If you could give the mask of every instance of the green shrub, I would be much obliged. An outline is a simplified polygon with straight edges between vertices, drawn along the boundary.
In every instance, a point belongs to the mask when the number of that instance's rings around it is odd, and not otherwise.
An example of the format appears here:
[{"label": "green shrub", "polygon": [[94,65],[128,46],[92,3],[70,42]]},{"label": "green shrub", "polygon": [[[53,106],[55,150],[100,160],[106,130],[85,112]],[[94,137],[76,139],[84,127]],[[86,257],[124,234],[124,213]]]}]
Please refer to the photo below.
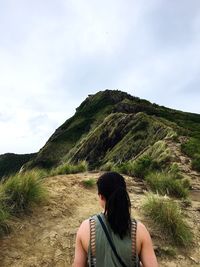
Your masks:
[{"label": "green shrub", "polygon": [[79,163],[75,165],[71,165],[71,172],[74,173],[84,172],[88,170],[88,163],[85,161],[79,161],[81,162],[77,162]]},{"label": "green shrub", "polygon": [[33,171],[28,171],[24,173],[14,175],[14,176],[9,177],[9,178],[5,183],[1,184],[1,190],[5,197],[3,201],[4,204],[12,214],[20,213],[21,212],[25,211],[29,208],[32,203],[37,203],[45,199],[47,195],[47,191],[45,189],[43,185],[42,178],[39,176],[37,171],[31,170]]},{"label": "green shrub", "polygon": [[49,171],[45,169],[40,168],[36,168],[32,170],[38,178],[42,178],[41,179],[49,176]]},{"label": "green shrub", "polygon": [[94,186],[96,184],[95,179],[91,178],[83,181],[82,182],[85,188],[86,186],[88,188],[89,187],[90,188]]},{"label": "green shrub", "polygon": [[191,189],[191,180],[187,177],[186,177],[182,179],[181,182],[184,188]]},{"label": "green shrub", "polygon": [[195,157],[192,161],[192,168],[195,170],[200,172],[200,155],[195,155]]},{"label": "green shrub", "polygon": [[131,175],[131,172],[133,163],[129,161],[128,162],[124,162],[120,164],[116,165],[115,164],[112,168],[112,171],[114,171],[125,174]]},{"label": "green shrub", "polygon": [[129,165],[129,174],[140,178],[144,178],[145,174],[146,176],[147,174],[151,168],[153,162],[152,158],[146,155],[143,156],[137,159],[132,163],[134,164]]},{"label": "green shrub", "polygon": [[183,152],[187,155],[192,158],[192,168],[197,171],[200,171],[200,140],[196,138],[190,138],[187,142],[181,145],[181,148]]},{"label": "green shrub", "polygon": [[3,236],[1,235],[9,231],[8,229],[7,220],[9,217],[9,213],[10,212],[6,211],[5,207],[3,207],[0,203],[0,236]]},{"label": "green shrub", "polygon": [[68,164],[62,164],[55,168],[50,171],[50,175],[52,176],[65,174],[69,174],[70,172],[70,165]]},{"label": "green shrub", "polygon": [[171,164],[168,170],[169,173],[173,176],[174,176],[175,179],[179,179],[183,178],[182,174],[180,173],[180,169],[177,163],[176,164],[175,162]]},{"label": "green shrub", "polygon": [[188,195],[188,188],[187,188],[182,180],[175,179],[174,176],[169,173],[163,172],[150,172],[145,178],[145,179],[152,190],[152,191],[157,192],[163,195],[167,194],[168,195],[180,198],[186,198]]},{"label": "green shrub", "polygon": [[134,161],[129,161],[118,164],[112,166],[111,171],[115,171],[132,176],[135,176],[140,178],[144,178],[148,173],[150,171],[153,169],[159,169],[159,167],[157,163],[149,156],[148,155],[144,155]]},{"label": "green shrub", "polygon": [[162,235],[166,235],[166,239],[168,237],[172,240],[173,240],[176,245],[183,246],[191,246],[192,238],[193,240],[193,235],[190,228],[184,219],[183,215],[180,208],[177,203],[172,200],[168,198],[159,196],[157,195],[149,194],[147,197],[143,206],[145,214],[149,216],[160,229],[162,233]]},{"label": "green shrub", "polygon": [[127,174],[141,178],[144,178],[149,172],[159,170],[166,169],[170,162],[171,157],[171,153],[166,144],[164,141],[158,141],[148,149],[148,150],[145,154],[140,156],[140,157],[133,161],[129,161],[123,169],[126,169]]},{"label": "green shrub", "polygon": [[104,171],[111,171],[113,169],[114,165],[114,163],[110,161],[107,162],[99,168],[101,169],[99,170]]},{"label": "green shrub", "polygon": [[5,196],[2,190],[2,186],[0,184],[0,236],[4,233],[8,231],[7,220],[9,217],[9,213],[3,203],[5,199]]},{"label": "green shrub", "polygon": [[75,164],[65,163],[61,165],[60,165],[56,168],[51,170],[50,175],[55,176],[55,175],[68,174],[72,174],[76,173],[83,172],[87,171],[88,167],[88,165],[86,161],[81,161],[77,164]]},{"label": "green shrub", "polygon": [[170,162],[171,156],[172,156],[170,151],[167,147],[166,143],[165,142],[160,140],[161,141],[158,141],[150,148],[149,155],[152,159],[152,160],[156,161],[157,165],[161,167],[166,165]]},{"label": "green shrub", "polygon": [[132,175],[133,175],[133,162],[129,161],[118,164],[116,164],[112,162],[108,161],[108,162],[101,166],[100,170],[103,171],[113,171],[118,172],[123,174]]},{"label": "green shrub", "polygon": [[181,145],[181,148],[184,153],[190,157],[193,158],[195,154],[200,154],[200,140],[196,138],[190,138],[189,140]]}]

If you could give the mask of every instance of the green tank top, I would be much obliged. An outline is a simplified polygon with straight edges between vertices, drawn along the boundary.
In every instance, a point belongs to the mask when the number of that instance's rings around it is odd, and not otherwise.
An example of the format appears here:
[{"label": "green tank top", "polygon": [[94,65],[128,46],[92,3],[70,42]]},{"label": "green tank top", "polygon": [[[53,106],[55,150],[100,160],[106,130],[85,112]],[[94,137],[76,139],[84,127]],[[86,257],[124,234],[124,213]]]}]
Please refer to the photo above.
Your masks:
[{"label": "green tank top", "polygon": [[[95,215],[90,218],[90,242],[88,250],[88,267],[122,267],[111,248],[103,229],[96,215]],[[136,250],[136,231],[137,223],[134,219],[132,222],[132,230],[130,234],[125,237],[121,240],[119,236],[114,233],[108,223],[103,213],[98,215],[100,215],[102,219],[106,226],[112,241],[116,248],[117,252],[127,267],[134,267],[139,266],[139,259]]]}]

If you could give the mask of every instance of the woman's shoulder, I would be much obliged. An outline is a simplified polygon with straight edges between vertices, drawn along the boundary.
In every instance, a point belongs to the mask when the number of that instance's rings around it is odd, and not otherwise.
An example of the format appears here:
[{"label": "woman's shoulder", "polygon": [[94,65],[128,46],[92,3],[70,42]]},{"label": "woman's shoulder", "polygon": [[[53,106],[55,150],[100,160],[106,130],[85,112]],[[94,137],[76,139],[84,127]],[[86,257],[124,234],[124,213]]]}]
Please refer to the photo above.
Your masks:
[{"label": "woman's shoulder", "polygon": [[150,239],[151,241],[151,237],[149,232],[147,228],[142,222],[138,221],[137,222],[137,240],[138,244],[143,244],[147,242],[149,242]]},{"label": "woman's shoulder", "polygon": [[90,229],[92,226],[92,222],[94,225],[98,225],[99,222],[98,215],[99,217],[100,215],[104,222],[105,221],[104,214],[102,213],[97,213],[99,214],[95,214],[91,216],[83,221],[82,222],[78,230],[77,234],[81,236],[84,236],[89,234],[90,233]]},{"label": "woman's shoulder", "polygon": [[131,218],[131,222],[136,224],[137,225],[137,229],[140,231],[144,231],[147,230],[146,226],[139,220],[135,218]]},{"label": "woman's shoulder", "polygon": [[87,230],[89,230],[90,225],[90,221],[92,220],[96,220],[98,215],[102,216],[102,213],[98,213],[100,214],[96,214],[92,215],[88,218],[83,221],[82,222],[80,226],[78,231],[82,232],[83,230],[83,232]]},{"label": "woman's shoulder", "polygon": [[98,219],[96,218],[100,215],[102,218],[103,214],[104,213],[98,213],[91,215],[91,216],[84,220],[82,222],[80,226],[80,227],[84,227],[89,224],[90,220],[93,219]]},{"label": "woman's shoulder", "polygon": [[79,228],[79,231],[82,232],[83,230],[83,232],[89,227],[89,223],[90,219],[89,218],[83,221],[82,222]]},{"label": "woman's shoulder", "polygon": [[141,221],[137,220],[136,223],[137,221],[137,230],[141,233],[146,234],[148,231],[146,227]]}]

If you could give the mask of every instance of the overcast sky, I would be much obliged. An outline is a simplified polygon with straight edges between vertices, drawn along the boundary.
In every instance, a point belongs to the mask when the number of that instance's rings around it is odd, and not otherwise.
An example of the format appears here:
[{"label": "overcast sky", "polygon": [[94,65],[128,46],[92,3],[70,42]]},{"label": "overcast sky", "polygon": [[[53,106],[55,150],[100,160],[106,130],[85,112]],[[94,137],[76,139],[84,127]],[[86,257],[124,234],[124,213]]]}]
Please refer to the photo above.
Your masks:
[{"label": "overcast sky", "polygon": [[132,0],[53,0],[0,0],[0,7],[0,155],[7,152],[22,153],[29,153],[38,151],[57,128],[67,119],[73,115],[77,106],[90,94],[106,89],[118,89],[161,105],[189,112],[200,113],[200,0],[142,0],[138,1]]}]

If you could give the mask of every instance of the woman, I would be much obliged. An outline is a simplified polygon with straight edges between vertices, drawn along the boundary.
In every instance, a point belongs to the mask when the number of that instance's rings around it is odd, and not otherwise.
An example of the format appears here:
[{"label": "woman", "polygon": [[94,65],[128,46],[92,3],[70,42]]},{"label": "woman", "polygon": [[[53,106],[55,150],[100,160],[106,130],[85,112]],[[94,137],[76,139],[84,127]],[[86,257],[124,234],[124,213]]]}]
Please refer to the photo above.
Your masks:
[{"label": "woman", "polygon": [[115,172],[108,172],[99,177],[97,184],[99,199],[101,207],[104,209],[104,213],[93,216],[82,223],[77,233],[75,249],[75,257],[73,267],[81,267],[92,266],[101,267],[136,266],[151,267],[158,267],[157,259],[154,252],[150,235],[145,226],[140,221],[131,220],[130,211],[131,206],[129,196],[126,189],[126,184],[123,176]]}]

